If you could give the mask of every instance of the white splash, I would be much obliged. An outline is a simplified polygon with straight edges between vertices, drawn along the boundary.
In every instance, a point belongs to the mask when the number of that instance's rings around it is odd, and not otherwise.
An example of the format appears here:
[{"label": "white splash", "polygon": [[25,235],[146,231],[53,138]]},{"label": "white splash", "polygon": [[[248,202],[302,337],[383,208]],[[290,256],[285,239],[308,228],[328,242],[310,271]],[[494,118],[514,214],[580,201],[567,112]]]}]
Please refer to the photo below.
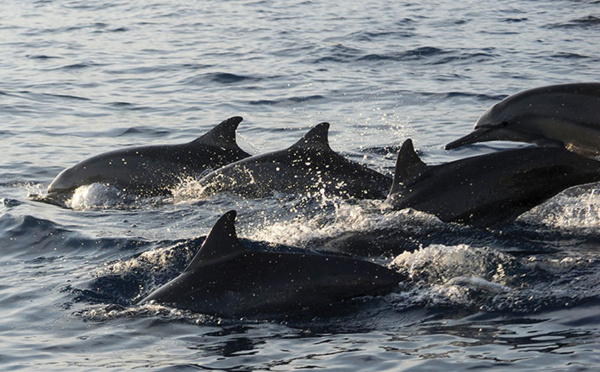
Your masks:
[{"label": "white splash", "polygon": [[192,200],[202,199],[206,193],[207,185],[203,185],[197,181],[200,178],[194,178],[190,177],[188,178],[182,179],[180,183],[171,190],[173,197],[174,203],[188,202]]},{"label": "white splash", "polygon": [[190,311],[174,308],[158,304],[145,304],[140,306],[123,307],[117,306],[95,306],[78,312],[78,315],[87,320],[92,321],[104,321],[113,319],[149,317],[150,318],[162,317],[166,319],[172,319],[183,320],[192,323],[199,324],[214,323],[219,324],[221,319],[211,316],[202,314],[194,313]]},{"label": "white splash", "polygon": [[68,207],[77,210],[81,210],[101,208],[108,208],[122,203],[132,198],[113,186],[97,183],[93,183],[93,184],[81,186],[75,190],[71,199],[66,202]]},{"label": "white splash", "polygon": [[[451,246],[439,245],[431,245],[412,252],[405,252],[399,255],[390,263],[390,267],[402,272],[415,281],[425,281],[429,283],[446,284],[454,285],[461,282],[465,283],[465,278],[476,278],[500,285],[505,285],[511,278],[513,268],[516,264],[515,258],[506,254],[487,248],[477,248],[466,245]],[[471,284],[477,282],[470,280]]]},{"label": "white splash", "polygon": [[188,248],[187,243],[179,243],[173,246],[148,250],[135,257],[125,260],[118,260],[107,264],[95,272],[95,277],[99,277],[107,275],[123,275],[140,269],[146,272],[155,273],[161,271],[168,271],[180,257],[178,253],[185,252],[187,262],[191,259],[193,252]]},{"label": "white splash", "polygon": [[354,201],[350,202],[339,198],[329,198],[322,196],[320,202],[325,211],[321,213],[299,213],[293,206],[289,212],[294,217],[275,221],[266,218],[263,224],[257,225],[247,233],[251,239],[293,246],[305,246],[308,242],[320,239],[338,236],[351,231],[356,233],[374,231],[380,229],[399,228],[417,234],[422,227],[440,223],[436,218],[428,214],[408,209],[397,211],[388,209],[383,201],[367,200]]},{"label": "white splash", "polygon": [[528,222],[540,222],[551,227],[567,229],[597,229],[600,224],[600,189],[596,186],[583,186],[569,189],[561,193],[544,203],[536,207],[519,218]]}]

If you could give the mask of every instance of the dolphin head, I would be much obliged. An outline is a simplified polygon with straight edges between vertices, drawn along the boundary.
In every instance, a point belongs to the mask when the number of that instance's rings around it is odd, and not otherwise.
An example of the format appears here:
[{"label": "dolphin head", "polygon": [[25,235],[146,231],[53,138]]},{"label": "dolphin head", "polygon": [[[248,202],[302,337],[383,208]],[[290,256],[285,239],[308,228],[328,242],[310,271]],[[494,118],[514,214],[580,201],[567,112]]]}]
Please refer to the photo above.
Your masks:
[{"label": "dolphin head", "polygon": [[448,150],[475,143],[499,140],[522,142],[529,142],[533,143],[538,142],[539,137],[532,133],[514,127],[513,122],[505,120],[494,123],[489,116],[483,115],[477,122],[472,132],[456,140],[449,143],[444,148]]},{"label": "dolphin head", "polygon": [[87,177],[86,171],[85,167],[77,164],[60,172],[54,180],[50,184],[47,189],[47,194],[49,198],[55,198],[59,196],[67,195],[75,191],[78,187],[100,181],[100,179],[96,177]]},{"label": "dolphin head", "polygon": [[490,107],[477,121],[472,132],[467,135],[449,143],[445,146],[445,150],[449,150],[474,143],[498,140],[507,140],[509,139],[518,141],[523,140],[513,133],[512,124],[515,120],[515,111],[505,109],[509,105],[510,107],[510,102],[506,102],[512,98],[508,98]]},{"label": "dolphin head", "polygon": [[497,125],[492,125],[484,127],[475,128],[471,133],[447,144],[445,147],[446,150],[451,150],[463,146],[475,143],[482,142],[498,140],[504,139],[506,134],[504,128],[507,124],[505,123],[501,123]]},{"label": "dolphin head", "polygon": [[507,97],[494,105],[481,116],[475,125],[473,132],[446,145],[447,150],[478,142],[501,140],[534,143],[541,146],[587,148],[591,147],[594,153],[598,152],[597,135],[600,124],[600,83],[575,83],[546,86],[526,90]]}]

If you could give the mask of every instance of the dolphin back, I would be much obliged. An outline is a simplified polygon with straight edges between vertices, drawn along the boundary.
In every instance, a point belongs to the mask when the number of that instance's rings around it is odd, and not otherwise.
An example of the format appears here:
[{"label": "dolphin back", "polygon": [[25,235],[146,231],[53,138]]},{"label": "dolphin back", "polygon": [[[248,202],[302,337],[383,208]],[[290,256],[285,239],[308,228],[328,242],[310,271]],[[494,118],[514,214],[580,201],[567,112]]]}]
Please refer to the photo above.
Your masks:
[{"label": "dolphin back", "polygon": [[[402,184],[402,177],[398,177],[394,187],[388,198],[388,202],[396,209],[411,208],[437,216],[441,220],[447,222],[456,222],[479,227],[491,227],[511,222],[520,215],[566,189],[573,186],[600,181],[600,162],[570,152],[563,148],[549,147],[529,147],[476,156],[428,167],[426,173],[407,185]],[[405,172],[406,166],[399,161],[397,172]]]},{"label": "dolphin back", "polygon": [[332,150],[328,141],[329,123],[323,122],[314,127],[295,143],[286,149],[253,156],[228,165],[214,171],[199,180],[203,196],[207,196],[227,192],[245,197],[254,198],[269,197],[275,192],[321,194],[346,198],[375,199],[384,199],[391,184],[389,177],[348,159]]},{"label": "dolphin back", "polygon": [[303,253],[268,252],[251,250],[244,247],[237,238],[234,225],[235,211],[226,213],[216,222],[199,251],[185,270],[177,277],[154,291],[138,303],[143,305],[152,301],[202,313],[223,316],[261,316],[285,312],[296,312],[308,307],[328,306],[333,302],[360,296],[387,293],[395,289],[406,278],[397,272],[377,264],[352,258],[318,254],[307,251]]},{"label": "dolphin back", "polygon": [[146,197],[170,194],[172,188],[188,177],[196,178],[207,170],[220,167],[250,156],[237,145],[235,138],[235,131],[242,119],[241,117],[232,117],[222,122],[211,130],[190,143],[167,145],[154,145],[120,149],[97,155],[82,161],[62,171],[48,187],[48,201],[55,199],[69,199],[65,196],[79,187],[96,183],[102,183],[108,186],[113,186],[126,193]]}]

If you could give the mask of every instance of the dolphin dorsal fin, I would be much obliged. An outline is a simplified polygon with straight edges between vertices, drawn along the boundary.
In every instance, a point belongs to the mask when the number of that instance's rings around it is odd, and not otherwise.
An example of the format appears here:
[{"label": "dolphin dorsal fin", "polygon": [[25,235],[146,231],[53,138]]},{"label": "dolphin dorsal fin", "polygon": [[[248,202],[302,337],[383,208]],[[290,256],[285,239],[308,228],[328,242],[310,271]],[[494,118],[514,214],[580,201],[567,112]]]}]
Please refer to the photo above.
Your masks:
[{"label": "dolphin dorsal fin", "polygon": [[397,188],[412,184],[427,170],[427,166],[419,157],[415,150],[411,139],[407,139],[403,144],[398,154],[395,171],[394,179],[391,191],[392,194]]},{"label": "dolphin dorsal fin", "polygon": [[236,130],[243,119],[241,116],[234,116],[223,121],[208,132],[194,140],[191,144],[203,144],[223,147],[226,148],[232,147],[239,148],[236,141]]},{"label": "dolphin dorsal fin", "polygon": [[236,216],[236,211],[232,210],[224,214],[215,224],[212,228],[201,247],[185,270],[193,270],[202,265],[219,262],[240,254],[246,250],[238,239],[234,224]]},{"label": "dolphin dorsal fin", "polygon": [[308,132],[297,142],[288,149],[291,150],[307,149],[321,151],[332,151],[329,145],[328,138],[328,132],[330,124],[326,122],[322,122],[315,126]]}]

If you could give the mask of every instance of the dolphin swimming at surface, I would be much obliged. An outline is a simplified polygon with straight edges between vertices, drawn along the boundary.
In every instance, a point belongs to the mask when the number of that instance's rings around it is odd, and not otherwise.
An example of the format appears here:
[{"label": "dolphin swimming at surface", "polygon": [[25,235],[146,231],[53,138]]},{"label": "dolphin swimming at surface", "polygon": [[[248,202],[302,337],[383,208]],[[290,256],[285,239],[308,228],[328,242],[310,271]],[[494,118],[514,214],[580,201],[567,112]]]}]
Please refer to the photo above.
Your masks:
[{"label": "dolphin swimming at surface", "polygon": [[386,201],[396,209],[410,208],[435,215],[441,220],[447,222],[457,222],[478,227],[490,227],[510,222],[520,215],[562,191],[572,186],[600,181],[600,162],[580,156],[561,147],[533,147],[510,150],[467,158],[439,165],[431,166],[426,165],[415,152],[411,140],[407,140],[399,151],[393,185]]},{"label": "dolphin swimming at surface", "polygon": [[168,145],[155,145],[129,148],[111,151],[84,160],[61,172],[48,187],[47,201],[67,199],[78,187],[95,183],[100,183],[116,187],[126,193],[146,197],[170,194],[170,189],[187,177],[198,177],[204,172],[250,156],[237,145],[235,138],[235,132],[239,124],[243,119],[239,117],[232,117],[224,121],[208,132],[189,143]]},{"label": "dolphin swimming at surface", "polygon": [[227,165],[208,174],[199,180],[203,196],[209,196],[223,191],[247,197],[259,198],[269,196],[276,192],[303,193],[323,193],[328,196],[336,196],[361,199],[384,199],[391,184],[391,178],[355,162],[349,160],[333,151],[329,146],[328,137],[329,123],[323,122],[314,127],[293,145],[286,149],[253,156]]},{"label": "dolphin swimming at surface", "polygon": [[289,253],[254,251],[246,248],[237,237],[234,224],[236,211],[228,211],[216,222],[200,249],[184,271],[180,275],[143,298],[137,304],[160,303],[205,314],[229,317],[236,316],[260,316],[298,311],[364,295],[384,294],[392,291],[405,277],[394,270],[369,262],[347,257],[318,254],[310,252],[302,253]]},{"label": "dolphin swimming at surface", "polygon": [[600,83],[573,83],[557,85],[545,86],[523,91],[508,97],[493,106],[478,119],[473,132],[446,145],[447,150],[473,143],[498,140],[514,141],[535,143],[541,146],[560,146],[582,155],[600,155]]}]

